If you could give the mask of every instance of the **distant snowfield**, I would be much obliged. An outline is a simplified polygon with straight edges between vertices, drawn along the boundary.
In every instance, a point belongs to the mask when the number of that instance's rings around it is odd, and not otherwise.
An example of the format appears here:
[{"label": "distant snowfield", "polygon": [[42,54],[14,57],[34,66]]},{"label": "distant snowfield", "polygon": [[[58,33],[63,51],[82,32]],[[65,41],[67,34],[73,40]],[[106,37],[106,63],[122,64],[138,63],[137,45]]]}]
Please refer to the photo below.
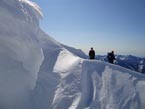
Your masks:
[{"label": "distant snowfield", "polygon": [[[145,58],[138,57],[130,55],[116,55],[115,58],[116,56],[115,64],[129,69],[134,71],[139,72],[143,74],[145,74]],[[99,60],[103,61],[108,62],[107,57],[108,56],[103,55],[105,56],[101,56],[97,55],[96,58],[97,56],[97,60]]]},{"label": "distant snowfield", "polygon": [[81,59],[86,56],[79,50],[69,47],[58,42],[53,39],[40,29],[39,24],[39,20],[42,16],[40,9],[37,5],[33,3],[28,0],[0,0],[0,10],[2,10],[0,14],[0,109],[144,109],[145,105],[145,76],[136,72],[120,67],[116,65],[112,65],[104,62],[93,60]]}]

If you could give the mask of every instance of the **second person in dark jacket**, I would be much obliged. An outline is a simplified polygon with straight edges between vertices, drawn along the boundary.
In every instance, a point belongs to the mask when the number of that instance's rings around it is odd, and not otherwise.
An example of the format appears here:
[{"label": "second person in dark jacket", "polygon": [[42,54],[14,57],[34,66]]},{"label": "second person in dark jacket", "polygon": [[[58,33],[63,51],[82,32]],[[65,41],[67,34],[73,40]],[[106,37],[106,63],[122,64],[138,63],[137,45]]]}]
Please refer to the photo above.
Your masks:
[{"label": "second person in dark jacket", "polygon": [[90,59],[95,59],[95,51],[93,50],[93,46],[89,52],[89,55]]}]

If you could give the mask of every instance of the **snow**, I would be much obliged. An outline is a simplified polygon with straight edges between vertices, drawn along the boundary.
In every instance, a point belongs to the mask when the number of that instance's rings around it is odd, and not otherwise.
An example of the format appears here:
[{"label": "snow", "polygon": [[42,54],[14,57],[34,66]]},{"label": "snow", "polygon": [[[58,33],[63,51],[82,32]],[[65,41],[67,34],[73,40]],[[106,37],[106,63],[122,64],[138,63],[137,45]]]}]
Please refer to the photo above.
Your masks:
[{"label": "snow", "polygon": [[[34,3],[28,0],[0,0],[0,8],[2,11],[0,14],[0,109],[144,109],[145,105],[145,76],[134,71],[126,69],[122,67],[104,62],[95,60],[81,59],[86,57],[82,52],[82,51],[62,44],[53,39],[40,29],[39,24],[39,20],[42,15],[41,9]],[[144,63],[142,61],[140,64]]]},{"label": "snow", "polygon": [[64,49],[65,50],[60,51],[60,52],[57,59],[56,63],[53,70],[55,72],[59,72],[62,78],[66,77],[66,76],[69,74],[65,72],[70,72],[68,71],[72,69],[69,69],[73,67],[73,65],[77,65],[75,64],[79,59],[79,57],[75,57],[73,54],[68,51]]},{"label": "snow", "polygon": [[30,97],[31,91],[35,86],[37,79],[40,66],[44,58],[42,48],[39,46],[37,37],[33,37],[37,34],[35,30],[37,28],[34,24],[39,22],[32,22],[31,20],[31,24],[28,20],[25,19],[29,16],[25,16],[25,14],[22,10],[22,9],[26,9],[31,6],[26,6],[21,7],[22,3],[21,1],[15,0],[7,1],[9,0],[1,0],[0,3],[0,7],[2,12],[0,15],[0,87],[1,85],[0,94],[0,107],[3,109],[24,109],[30,107],[31,104],[29,104]]}]

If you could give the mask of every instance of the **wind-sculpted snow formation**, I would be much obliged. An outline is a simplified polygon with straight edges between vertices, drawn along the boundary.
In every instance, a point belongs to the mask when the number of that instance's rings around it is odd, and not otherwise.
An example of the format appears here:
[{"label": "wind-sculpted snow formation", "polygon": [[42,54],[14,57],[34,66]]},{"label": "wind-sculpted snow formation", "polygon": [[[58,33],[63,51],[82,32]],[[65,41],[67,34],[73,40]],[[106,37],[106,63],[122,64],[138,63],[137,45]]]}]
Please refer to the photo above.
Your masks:
[{"label": "wind-sculpted snow formation", "polygon": [[35,9],[37,8],[33,8],[30,2],[26,0],[1,0],[0,3],[0,109],[29,109],[31,105],[31,96],[30,98],[33,89],[34,89],[38,75],[39,69],[44,57],[43,54],[42,49],[39,45],[37,36],[39,28],[38,24],[39,24],[40,13]]},{"label": "wind-sculpted snow formation", "polygon": [[1,9],[0,18],[0,109],[144,109],[145,105],[145,76],[124,68],[99,61],[83,59],[85,56],[81,51],[61,44],[50,37],[42,31],[39,27],[39,19],[41,18],[42,14],[39,7],[34,3],[33,3],[28,0],[0,0],[0,11]]}]

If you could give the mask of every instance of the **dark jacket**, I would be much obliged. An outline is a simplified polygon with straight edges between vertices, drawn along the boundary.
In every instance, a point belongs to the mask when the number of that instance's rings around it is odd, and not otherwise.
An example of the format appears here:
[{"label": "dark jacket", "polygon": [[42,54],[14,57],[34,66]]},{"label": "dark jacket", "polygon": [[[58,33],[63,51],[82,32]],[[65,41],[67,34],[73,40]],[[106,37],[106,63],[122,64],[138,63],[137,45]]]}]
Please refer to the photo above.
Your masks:
[{"label": "dark jacket", "polygon": [[112,53],[108,53],[107,58],[108,58],[108,62],[113,63],[114,63],[115,57],[114,53],[110,52]]},{"label": "dark jacket", "polygon": [[89,53],[90,60],[91,59],[95,59],[95,51],[94,50],[90,50]]}]

